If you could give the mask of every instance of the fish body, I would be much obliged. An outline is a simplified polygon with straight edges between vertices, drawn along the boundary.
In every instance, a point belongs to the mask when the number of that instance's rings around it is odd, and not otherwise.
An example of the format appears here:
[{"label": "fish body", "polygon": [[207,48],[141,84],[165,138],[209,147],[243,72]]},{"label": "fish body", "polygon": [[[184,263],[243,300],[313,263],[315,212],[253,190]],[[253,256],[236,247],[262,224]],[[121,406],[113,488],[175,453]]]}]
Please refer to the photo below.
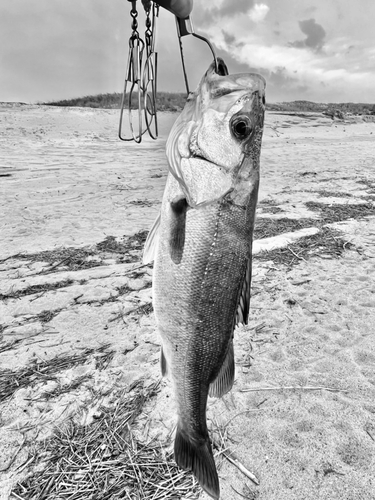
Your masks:
[{"label": "fish body", "polygon": [[157,326],[162,340],[161,366],[163,375],[168,373],[173,382],[178,415],[174,455],[178,465],[192,471],[205,491],[214,498],[219,498],[219,482],[207,429],[206,412],[208,395],[220,397],[232,388],[234,377],[233,332],[237,322],[247,323],[251,274],[251,247],[259,180],[259,160],[264,114],[264,80],[258,75],[228,75],[224,62],[219,59],[219,74],[212,64],[194,94],[190,96],[184,110],[172,129],[167,144],[167,155],[170,168],[163,199],[158,230],[151,231],[150,238],[156,245],[153,284],[153,302]]}]

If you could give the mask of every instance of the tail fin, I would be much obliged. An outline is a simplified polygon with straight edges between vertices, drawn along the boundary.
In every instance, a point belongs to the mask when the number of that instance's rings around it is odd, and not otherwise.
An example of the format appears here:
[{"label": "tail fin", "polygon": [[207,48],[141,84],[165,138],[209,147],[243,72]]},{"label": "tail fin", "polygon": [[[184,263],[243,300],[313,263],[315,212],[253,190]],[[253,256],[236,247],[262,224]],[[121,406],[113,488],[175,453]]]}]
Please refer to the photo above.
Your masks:
[{"label": "tail fin", "polygon": [[181,467],[192,472],[205,492],[215,499],[219,499],[220,493],[219,481],[209,439],[202,439],[194,442],[187,433],[182,430],[180,424],[177,427],[174,449],[174,455],[176,463]]}]

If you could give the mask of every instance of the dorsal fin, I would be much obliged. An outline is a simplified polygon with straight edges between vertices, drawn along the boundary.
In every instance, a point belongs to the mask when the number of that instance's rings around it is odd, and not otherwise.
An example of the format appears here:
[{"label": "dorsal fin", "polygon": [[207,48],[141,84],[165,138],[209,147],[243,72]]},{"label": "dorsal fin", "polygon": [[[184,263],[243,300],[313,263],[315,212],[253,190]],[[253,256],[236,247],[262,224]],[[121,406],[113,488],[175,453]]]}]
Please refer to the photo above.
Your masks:
[{"label": "dorsal fin", "polygon": [[143,263],[146,264],[153,262],[155,255],[156,250],[159,236],[160,220],[161,217],[159,213],[151,228],[146,240],[143,252]]},{"label": "dorsal fin", "polygon": [[247,324],[248,320],[250,301],[251,273],[252,261],[251,256],[248,260],[246,269],[238,301],[238,305],[233,324],[232,331],[232,336],[229,344],[227,353],[218,375],[213,382],[210,383],[209,390],[209,395],[212,397],[221,397],[225,394],[230,391],[234,383],[235,371],[233,340],[233,333],[235,326],[240,323]]}]

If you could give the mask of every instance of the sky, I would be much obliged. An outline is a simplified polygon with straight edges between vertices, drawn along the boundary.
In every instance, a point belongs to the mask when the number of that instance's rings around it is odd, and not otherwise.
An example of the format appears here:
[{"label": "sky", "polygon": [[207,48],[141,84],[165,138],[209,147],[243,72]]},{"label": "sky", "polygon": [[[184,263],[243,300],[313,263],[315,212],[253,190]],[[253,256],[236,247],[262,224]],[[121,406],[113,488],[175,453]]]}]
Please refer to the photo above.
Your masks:
[{"label": "sky", "polygon": [[[262,74],[267,82],[267,101],[272,102],[306,100],[320,102],[362,102],[375,103],[375,0],[213,0],[194,0],[192,18],[195,32],[209,38],[219,56],[226,62],[230,73],[255,72]],[[0,0],[0,101],[42,102],[110,92],[121,92],[123,88],[129,47],[128,40],[131,33],[130,2],[126,0]],[[157,28],[158,74],[158,90],[185,91],[174,16],[161,8]],[[194,89],[213,58],[205,43],[190,36],[182,38],[190,88]],[[139,32],[144,33],[145,14],[139,0]]]}]

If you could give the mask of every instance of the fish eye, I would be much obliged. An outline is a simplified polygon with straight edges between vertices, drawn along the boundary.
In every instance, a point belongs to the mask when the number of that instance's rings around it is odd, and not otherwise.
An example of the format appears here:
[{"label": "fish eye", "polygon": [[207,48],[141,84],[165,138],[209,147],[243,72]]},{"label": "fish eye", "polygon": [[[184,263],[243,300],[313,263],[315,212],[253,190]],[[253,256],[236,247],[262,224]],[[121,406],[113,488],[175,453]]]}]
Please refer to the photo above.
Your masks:
[{"label": "fish eye", "polygon": [[242,140],[250,136],[252,132],[252,128],[250,120],[247,116],[243,116],[241,117],[237,117],[232,121],[231,125],[231,129],[234,136],[238,139]]}]

